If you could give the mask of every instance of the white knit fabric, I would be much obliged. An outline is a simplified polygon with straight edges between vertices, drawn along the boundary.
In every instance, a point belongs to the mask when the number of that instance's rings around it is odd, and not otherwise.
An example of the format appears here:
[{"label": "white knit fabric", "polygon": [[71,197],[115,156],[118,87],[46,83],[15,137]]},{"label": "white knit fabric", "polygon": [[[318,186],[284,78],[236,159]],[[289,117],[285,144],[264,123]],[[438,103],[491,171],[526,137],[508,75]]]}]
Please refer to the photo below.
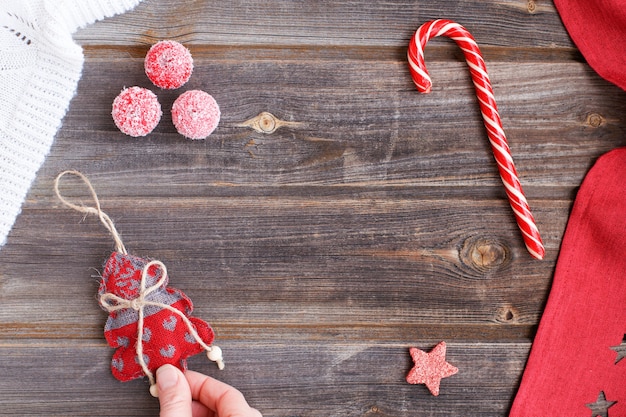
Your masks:
[{"label": "white knit fabric", "polygon": [[76,89],[83,65],[82,48],[72,40],[72,34],[79,28],[96,21],[131,9],[143,0],[0,0],[0,246],[4,245],[30,187],[49,150]]}]

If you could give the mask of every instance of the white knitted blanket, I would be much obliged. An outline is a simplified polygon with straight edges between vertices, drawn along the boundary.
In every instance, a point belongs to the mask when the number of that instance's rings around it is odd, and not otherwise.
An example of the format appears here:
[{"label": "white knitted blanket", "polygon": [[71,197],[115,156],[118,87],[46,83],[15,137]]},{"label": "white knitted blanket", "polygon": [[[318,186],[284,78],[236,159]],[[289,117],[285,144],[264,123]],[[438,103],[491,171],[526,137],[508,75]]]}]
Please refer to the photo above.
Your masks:
[{"label": "white knitted blanket", "polygon": [[124,12],[136,6],[141,0],[0,0],[0,246],[4,245],[30,187],[49,150],[76,89],[83,65],[82,48],[72,40],[72,34],[78,29],[103,18]]}]

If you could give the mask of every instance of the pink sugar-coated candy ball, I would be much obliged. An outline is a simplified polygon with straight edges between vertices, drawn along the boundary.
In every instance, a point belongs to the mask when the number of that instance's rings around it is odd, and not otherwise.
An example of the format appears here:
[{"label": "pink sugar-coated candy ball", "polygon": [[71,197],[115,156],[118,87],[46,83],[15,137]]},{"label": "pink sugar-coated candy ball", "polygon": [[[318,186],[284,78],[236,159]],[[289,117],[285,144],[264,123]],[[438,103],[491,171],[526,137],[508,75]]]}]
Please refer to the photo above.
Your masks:
[{"label": "pink sugar-coated candy ball", "polygon": [[135,137],[145,136],[151,132],[158,124],[162,115],[161,107],[155,94],[149,90],[139,87],[131,87],[123,90],[115,99],[112,106],[112,117],[117,127],[124,133],[130,136]]},{"label": "pink sugar-coated candy ball", "polygon": [[218,105],[214,98],[206,92],[198,90],[192,90],[184,93],[176,99],[172,107],[172,120],[178,132],[182,135],[190,139],[203,139],[209,136],[216,128],[219,122],[221,113]]},{"label": "pink sugar-coated candy ball", "polygon": [[152,46],[145,57],[144,64],[145,72],[149,79],[158,87],[165,89],[175,89],[184,85],[190,79],[193,69],[193,60],[190,51],[181,44],[175,41],[165,40],[157,43]]}]

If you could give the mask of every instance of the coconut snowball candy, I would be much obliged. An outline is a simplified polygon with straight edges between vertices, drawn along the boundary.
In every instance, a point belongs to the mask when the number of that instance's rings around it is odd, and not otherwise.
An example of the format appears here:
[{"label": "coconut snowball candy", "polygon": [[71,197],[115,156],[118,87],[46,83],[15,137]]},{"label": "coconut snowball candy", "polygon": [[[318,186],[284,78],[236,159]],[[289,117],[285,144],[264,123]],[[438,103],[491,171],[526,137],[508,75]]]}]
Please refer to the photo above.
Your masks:
[{"label": "coconut snowball candy", "polygon": [[215,130],[219,123],[221,113],[218,105],[214,98],[206,92],[199,90],[191,90],[184,93],[175,100],[171,110],[173,123],[180,134],[190,139],[203,139],[209,136]]},{"label": "coconut snowball candy", "polygon": [[158,87],[164,89],[177,89],[184,85],[189,79],[193,71],[193,60],[190,51],[184,46],[176,41],[168,40],[163,40],[153,45],[149,50],[144,60],[144,66],[145,72],[149,79]]},{"label": "coconut snowball candy", "polygon": [[148,135],[158,124],[162,115],[162,110],[156,95],[148,89],[134,86],[123,90],[115,99],[112,106],[112,117],[119,130],[132,137],[139,137]]}]

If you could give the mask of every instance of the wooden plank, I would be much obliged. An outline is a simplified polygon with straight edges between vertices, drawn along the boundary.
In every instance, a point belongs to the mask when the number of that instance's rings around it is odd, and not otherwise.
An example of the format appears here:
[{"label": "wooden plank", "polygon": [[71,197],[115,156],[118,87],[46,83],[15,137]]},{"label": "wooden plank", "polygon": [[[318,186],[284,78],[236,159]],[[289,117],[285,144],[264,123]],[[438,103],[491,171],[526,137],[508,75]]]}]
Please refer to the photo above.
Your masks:
[{"label": "wooden plank", "polygon": [[[381,321],[400,324],[496,324],[507,308],[515,313],[514,325],[534,325],[541,311],[567,209],[562,207],[560,224],[545,228],[550,257],[544,262],[530,262],[505,202],[474,201],[469,211],[467,201],[430,201],[426,204],[411,200],[388,203],[371,200],[316,200],[260,199],[178,199],[168,206],[158,199],[103,201],[127,244],[132,253],[158,258],[167,264],[174,284],[186,291],[196,300],[198,314],[226,325],[232,322],[259,325],[307,325],[312,317],[319,326],[353,325],[361,326]],[[3,279],[1,297],[4,310],[0,321],[13,328],[16,316],[23,322],[44,325],[66,323],[98,330],[104,318],[94,301],[98,271],[112,247],[112,240],[94,217],[80,225],[81,215],[50,201],[58,208],[25,211],[16,230],[17,243],[0,252]],[[496,256],[491,263],[476,263],[476,252],[482,241]],[[40,230],[40,234],[21,246],[19,230]],[[477,224],[483,212],[492,213],[488,222]],[[73,306],[68,308],[68,296]]]},{"label": "wooden plank", "polygon": [[[515,393],[513,388],[524,365],[529,348],[528,344],[496,343],[448,343],[447,360],[459,368],[459,373],[442,381],[440,397],[433,397],[424,386],[406,384],[404,379],[412,364],[408,351],[410,343],[365,344],[326,341],[322,343],[284,343],[280,340],[268,340],[260,337],[247,341],[226,343],[223,347],[228,359],[226,370],[219,372],[200,355],[191,359],[190,367],[239,387],[251,404],[268,416],[331,416],[358,415],[413,416],[417,415],[458,416],[458,410],[463,409],[466,416],[488,416],[505,415]],[[0,368],[4,370],[0,383],[0,395],[4,414],[31,415],[84,415],[87,411],[90,416],[111,415],[155,416],[158,412],[157,402],[148,394],[146,381],[118,382],[112,377],[108,368],[111,351],[103,344],[75,341],[72,346],[53,341],[45,345],[1,343],[0,348]],[[428,341],[416,346],[425,350],[431,349],[436,343]]]},{"label": "wooden plank", "polygon": [[145,1],[132,12],[86,27],[75,35],[81,44],[150,45],[158,40],[167,38],[193,44],[258,45],[389,46],[407,42],[419,25],[428,20],[442,17],[458,21],[467,27],[482,44],[512,47],[554,48],[556,47],[573,47],[552,4],[525,0],[485,1],[478,3],[467,0],[455,2],[416,2],[409,0],[398,0],[381,2],[323,1],[308,3],[288,1],[255,1],[237,0],[227,3],[212,3],[201,1],[168,1]]},{"label": "wooden plank", "polygon": [[[431,95],[421,95],[414,90],[405,62],[364,62],[323,61],[313,65],[292,61],[260,61],[234,66],[229,62],[200,62],[187,89],[200,88],[215,94],[223,113],[221,125],[210,139],[200,142],[186,141],[174,131],[168,111],[178,92],[159,92],[165,114],[158,128],[148,139],[130,139],[117,131],[110,117],[110,106],[116,94],[126,85],[149,86],[139,60],[87,64],[77,97],[52,150],[48,164],[60,170],[68,166],[101,173],[134,174],[124,182],[133,193],[154,195],[154,190],[144,184],[163,183],[158,195],[201,187],[204,193],[219,183],[260,186],[354,185],[371,187],[406,186],[500,186],[465,64],[457,62],[434,62],[430,69],[436,83]],[[490,67],[503,122],[524,186],[577,187],[594,158],[622,144],[626,93],[597,78],[584,64],[569,63],[547,64],[493,63]],[[286,124],[271,134],[259,133],[241,124],[267,111]],[[553,197],[552,190],[533,189],[541,196]],[[143,166],[149,157],[160,161],[148,169]],[[167,187],[169,180],[179,187]]]}]

